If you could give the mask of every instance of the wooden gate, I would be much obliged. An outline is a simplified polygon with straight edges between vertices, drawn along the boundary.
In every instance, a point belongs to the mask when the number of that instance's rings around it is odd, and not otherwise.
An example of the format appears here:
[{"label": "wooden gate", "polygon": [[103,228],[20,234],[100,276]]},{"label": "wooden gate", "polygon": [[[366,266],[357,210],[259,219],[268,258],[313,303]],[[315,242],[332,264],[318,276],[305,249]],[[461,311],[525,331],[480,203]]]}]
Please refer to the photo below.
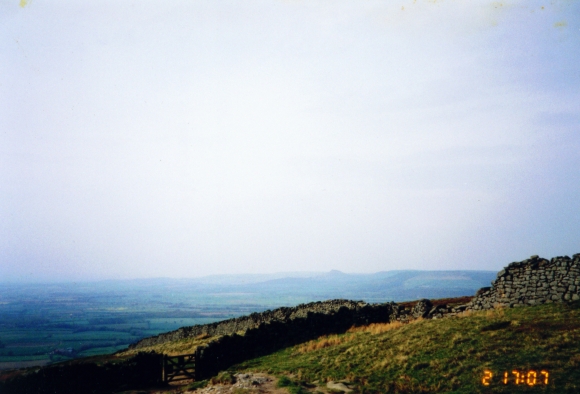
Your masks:
[{"label": "wooden gate", "polygon": [[197,358],[195,353],[192,354],[188,354],[175,356],[169,356],[165,355],[163,358],[163,382],[168,383],[173,381],[190,380],[196,380],[195,367]]}]

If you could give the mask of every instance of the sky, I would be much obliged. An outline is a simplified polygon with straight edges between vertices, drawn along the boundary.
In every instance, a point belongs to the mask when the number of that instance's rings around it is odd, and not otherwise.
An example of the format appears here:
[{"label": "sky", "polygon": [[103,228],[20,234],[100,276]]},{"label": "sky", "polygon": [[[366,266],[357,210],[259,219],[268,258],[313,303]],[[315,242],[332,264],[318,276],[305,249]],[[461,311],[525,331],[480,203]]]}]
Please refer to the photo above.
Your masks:
[{"label": "sky", "polygon": [[0,281],[28,282],[198,276],[225,274],[339,270],[364,273],[405,269],[438,270],[495,270],[537,254],[546,258],[580,252],[580,1],[357,1],[172,1],[83,1],[7,0],[0,3]]}]

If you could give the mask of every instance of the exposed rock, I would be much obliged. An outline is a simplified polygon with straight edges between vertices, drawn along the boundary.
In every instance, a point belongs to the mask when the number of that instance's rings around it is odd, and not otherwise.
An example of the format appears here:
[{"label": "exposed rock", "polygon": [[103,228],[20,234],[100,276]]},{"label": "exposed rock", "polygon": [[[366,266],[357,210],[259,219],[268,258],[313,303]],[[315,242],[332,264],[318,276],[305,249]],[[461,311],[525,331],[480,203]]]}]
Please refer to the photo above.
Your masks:
[{"label": "exposed rock", "polygon": [[426,299],[422,299],[417,302],[413,308],[411,313],[414,318],[418,318],[420,317],[422,318],[427,317],[432,307],[432,304],[430,300]]},{"label": "exposed rock", "polygon": [[350,393],[354,391],[351,389],[346,385],[344,383],[338,382],[329,381],[326,386],[329,389],[333,390],[337,390],[341,391],[345,393]]},{"label": "exposed rock", "polygon": [[230,394],[243,392],[249,394],[287,394],[287,390],[276,387],[275,383],[276,379],[274,377],[261,373],[245,373],[233,375],[236,379],[235,384],[218,384],[212,385],[192,391],[186,391],[185,394]]}]

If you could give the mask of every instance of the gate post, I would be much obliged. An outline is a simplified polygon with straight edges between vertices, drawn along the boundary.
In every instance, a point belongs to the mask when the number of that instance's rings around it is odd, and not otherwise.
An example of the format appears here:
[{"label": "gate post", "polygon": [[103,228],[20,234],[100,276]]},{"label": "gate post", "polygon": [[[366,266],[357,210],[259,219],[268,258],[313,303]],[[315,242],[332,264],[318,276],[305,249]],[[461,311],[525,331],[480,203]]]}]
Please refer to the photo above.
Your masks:
[{"label": "gate post", "polygon": [[199,364],[200,354],[200,350],[198,346],[195,350],[194,355],[194,361],[195,367],[194,372],[195,380],[198,381],[200,376],[199,372],[199,368],[200,362]]},{"label": "gate post", "polygon": [[195,366],[195,376],[196,380],[200,380],[203,373],[201,366],[201,362],[200,362],[202,351],[199,346],[197,347],[194,354]]},{"label": "gate post", "polygon": [[163,354],[162,361],[162,382],[165,383],[167,382],[167,375],[166,371],[167,361],[167,355]]}]

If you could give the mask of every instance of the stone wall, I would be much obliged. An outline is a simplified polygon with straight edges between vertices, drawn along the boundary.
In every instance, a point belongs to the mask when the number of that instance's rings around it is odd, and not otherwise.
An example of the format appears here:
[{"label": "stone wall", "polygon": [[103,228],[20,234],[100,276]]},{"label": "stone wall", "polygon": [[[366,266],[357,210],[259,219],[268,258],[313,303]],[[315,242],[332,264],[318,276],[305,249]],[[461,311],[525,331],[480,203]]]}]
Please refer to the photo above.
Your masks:
[{"label": "stone wall", "polygon": [[524,261],[512,263],[498,273],[497,278],[489,288],[481,288],[465,309],[474,310],[491,309],[495,307],[515,307],[555,302],[575,301],[580,299],[580,254],[575,254],[572,258],[565,256],[559,256],[548,260],[535,255]]},{"label": "stone wall", "polygon": [[432,300],[424,299],[413,302],[401,304],[392,304],[393,310],[388,322],[400,321],[398,322],[406,323],[419,318],[431,319],[435,319],[457,315],[467,309],[468,305],[456,301],[465,301],[465,299],[469,299],[472,297],[459,297],[454,299],[447,299],[449,303],[440,303],[439,300]]},{"label": "stone wall", "polygon": [[263,355],[269,354],[280,349],[306,342],[324,335],[343,333],[354,325],[363,325],[387,321],[392,311],[391,304],[372,305],[361,303],[351,308],[344,306],[337,309],[326,310],[324,303],[318,303],[315,307],[321,308],[319,312],[306,311],[305,305],[298,307],[307,313],[290,314],[287,319],[273,319],[247,330],[243,334],[237,333],[222,336],[203,347],[198,351],[196,374],[199,379],[205,379],[234,364]]},{"label": "stone wall", "polygon": [[[200,335],[219,336],[238,334],[275,324],[288,324],[305,320],[318,320],[322,317],[331,318],[322,320],[332,321],[334,316],[341,321],[339,325],[348,325],[347,329],[353,325],[357,325],[388,321],[393,309],[393,303],[381,304],[368,304],[362,301],[338,300],[308,303],[299,305],[295,307],[284,307],[259,313],[253,313],[249,315],[209,324],[184,327],[174,331],[147,338],[129,346],[130,349],[137,349],[187,338],[194,338]],[[331,324],[328,328],[327,333],[333,333]]]}]

